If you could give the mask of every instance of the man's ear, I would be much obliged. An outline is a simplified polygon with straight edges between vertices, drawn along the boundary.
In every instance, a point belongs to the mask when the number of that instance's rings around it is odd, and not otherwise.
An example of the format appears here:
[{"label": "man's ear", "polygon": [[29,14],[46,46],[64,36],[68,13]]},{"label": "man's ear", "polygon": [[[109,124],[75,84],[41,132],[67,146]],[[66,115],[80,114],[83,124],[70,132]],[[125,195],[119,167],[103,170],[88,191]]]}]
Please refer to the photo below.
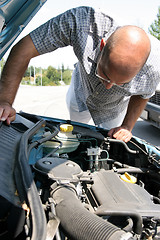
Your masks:
[{"label": "man's ear", "polygon": [[102,38],[100,46],[100,50],[101,52],[106,43],[104,39]]}]

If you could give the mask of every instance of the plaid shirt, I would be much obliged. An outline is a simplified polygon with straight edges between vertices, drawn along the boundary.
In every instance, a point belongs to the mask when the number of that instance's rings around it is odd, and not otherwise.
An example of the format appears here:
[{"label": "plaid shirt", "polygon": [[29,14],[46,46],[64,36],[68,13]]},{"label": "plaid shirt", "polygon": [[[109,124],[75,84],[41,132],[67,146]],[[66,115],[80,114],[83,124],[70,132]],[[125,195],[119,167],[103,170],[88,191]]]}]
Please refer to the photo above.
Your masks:
[{"label": "plaid shirt", "polygon": [[74,80],[75,88],[75,93],[80,112],[89,109],[95,124],[99,124],[108,120],[115,119],[127,106],[131,95],[139,95],[143,98],[147,99],[153,95],[160,80],[160,43],[156,38],[149,36],[151,40],[151,53],[146,63],[138,74],[128,83],[124,84],[121,86],[112,86],[112,88],[107,90],[95,75],[95,70],[100,52],[100,42],[103,37],[106,40],[115,31],[118,26],[111,17],[90,7],[78,7],[70,10],[54,18],[53,18],[30,33],[33,42],[40,55],[41,54],[47,53],[57,49],[58,48],[70,45],[73,47],[74,52],[78,59],[78,63],[75,65],[76,77]]}]

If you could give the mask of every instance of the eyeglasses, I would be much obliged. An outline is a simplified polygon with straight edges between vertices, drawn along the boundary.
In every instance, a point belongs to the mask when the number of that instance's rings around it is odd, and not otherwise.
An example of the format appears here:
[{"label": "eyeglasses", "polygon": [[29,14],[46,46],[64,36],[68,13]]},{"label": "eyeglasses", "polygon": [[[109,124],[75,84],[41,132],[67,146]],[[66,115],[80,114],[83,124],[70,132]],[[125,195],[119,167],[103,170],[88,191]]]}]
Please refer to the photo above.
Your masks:
[{"label": "eyeglasses", "polygon": [[[118,86],[126,84],[124,83],[118,83],[118,84],[113,82],[112,83],[110,79],[106,79],[100,76],[97,71],[97,67],[96,66],[95,75],[95,76],[99,78],[101,80],[113,85],[117,85]],[[102,83],[103,83],[103,82],[102,81]]]},{"label": "eyeglasses", "polygon": [[99,78],[101,80],[105,81],[105,82],[113,84],[113,85],[117,85],[118,84],[112,83],[111,82],[111,80],[107,79],[104,78],[99,75],[97,71],[97,67],[96,66],[95,75],[95,76]]}]

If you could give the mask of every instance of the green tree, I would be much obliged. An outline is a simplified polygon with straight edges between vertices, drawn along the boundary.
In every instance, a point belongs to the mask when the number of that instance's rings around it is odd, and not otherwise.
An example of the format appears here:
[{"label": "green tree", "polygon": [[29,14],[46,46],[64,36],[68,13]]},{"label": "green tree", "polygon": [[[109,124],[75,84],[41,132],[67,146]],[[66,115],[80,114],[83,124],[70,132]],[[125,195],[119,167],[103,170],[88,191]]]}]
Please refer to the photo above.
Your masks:
[{"label": "green tree", "polygon": [[51,66],[50,65],[47,69],[46,74],[47,78],[50,79],[55,76],[55,73],[56,69]]},{"label": "green tree", "polygon": [[72,70],[68,69],[70,68],[65,69],[63,64],[62,67],[62,68],[55,69],[54,67],[50,66],[46,69],[42,69],[41,67],[37,67],[35,68],[32,66],[28,67],[21,82],[21,84],[33,84],[34,78],[34,68],[35,70],[35,84],[39,86],[40,84],[41,86],[41,76],[42,78],[42,85],[45,86],[57,86],[61,84],[61,76],[63,81],[66,85],[69,85],[71,80]]},{"label": "green tree", "polygon": [[50,65],[47,69],[46,73],[46,77],[50,80],[51,85],[60,85],[61,75],[60,71],[59,71],[53,67],[51,66]]},{"label": "green tree", "polygon": [[35,67],[31,66],[27,68],[25,73],[24,76],[25,77],[29,77],[27,78],[31,77],[34,77],[34,68]]},{"label": "green tree", "polygon": [[69,85],[71,81],[71,79],[72,71],[68,69],[66,70],[64,70],[63,75],[63,82],[67,85]]},{"label": "green tree", "polygon": [[43,74],[42,81],[42,86],[49,86],[49,84],[50,80],[44,75]]},{"label": "green tree", "polygon": [[25,71],[24,77],[30,77],[30,68],[26,68],[28,69]]},{"label": "green tree", "polygon": [[36,79],[36,85],[39,86],[41,85],[41,76],[37,76]]},{"label": "green tree", "polygon": [[63,63],[61,68],[63,73],[65,71],[64,64]]},{"label": "green tree", "polygon": [[158,9],[157,19],[155,20],[154,21],[150,26],[149,29],[150,34],[157,38],[159,41],[160,39],[160,6]]},{"label": "green tree", "polygon": [[31,77],[34,77],[34,67],[32,66],[30,66],[30,69]]},{"label": "green tree", "polygon": [[5,65],[5,61],[3,57],[0,61],[0,75],[2,73],[4,65]]}]

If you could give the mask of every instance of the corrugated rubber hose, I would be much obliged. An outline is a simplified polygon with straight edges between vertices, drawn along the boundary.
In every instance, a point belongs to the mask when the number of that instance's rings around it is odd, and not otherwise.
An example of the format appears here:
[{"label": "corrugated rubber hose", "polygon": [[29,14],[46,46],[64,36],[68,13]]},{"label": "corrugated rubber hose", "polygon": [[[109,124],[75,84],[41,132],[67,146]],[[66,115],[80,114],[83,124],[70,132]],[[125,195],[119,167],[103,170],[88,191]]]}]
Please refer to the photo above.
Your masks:
[{"label": "corrugated rubber hose", "polygon": [[71,187],[65,185],[64,187],[62,186],[57,187],[51,194],[55,202],[55,208],[57,217],[60,219],[60,223],[66,234],[69,237],[73,240],[116,240],[129,240],[133,239],[131,233],[127,233],[116,226],[97,216],[87,210],[83,205],[76,195],[75,191]]}]

